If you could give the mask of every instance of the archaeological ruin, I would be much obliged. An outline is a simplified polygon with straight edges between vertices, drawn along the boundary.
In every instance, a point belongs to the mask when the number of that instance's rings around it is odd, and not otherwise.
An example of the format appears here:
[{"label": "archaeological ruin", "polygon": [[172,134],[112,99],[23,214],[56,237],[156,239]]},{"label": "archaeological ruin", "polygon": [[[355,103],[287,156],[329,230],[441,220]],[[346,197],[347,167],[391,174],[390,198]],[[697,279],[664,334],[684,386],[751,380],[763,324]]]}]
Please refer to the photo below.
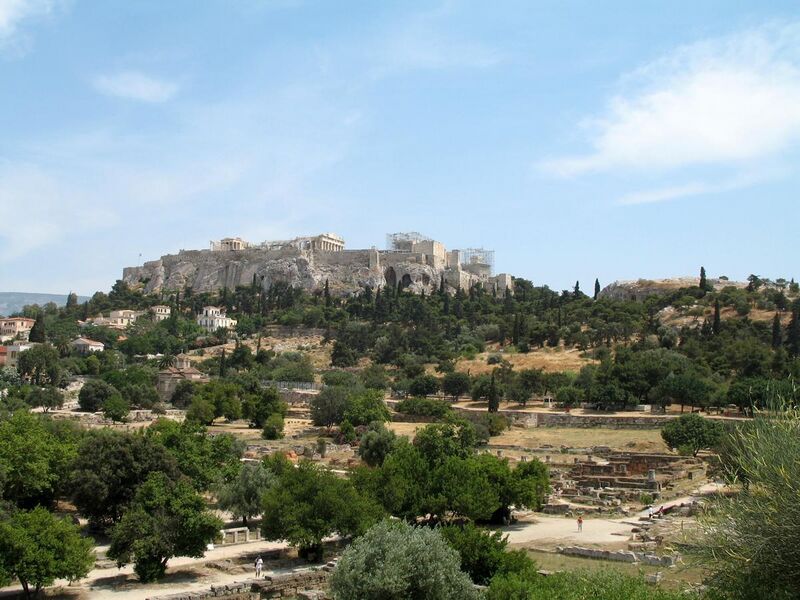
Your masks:
[{"label": "archaeological ruin", "polygon": [[345,249],[345,240],[333,232],[281,241],[270,241],[254,244],[240,238],[227,238],[211,242],[209,250],[183,250],[139,266],[124,268],[122,280],[131,286],[152,293],[180,290],[190,288],[195,292],[210,292],[259,282],[265,290],[280,281],[310,291],[321,289],[327,281],[331,292],[340,295],[353,294],[367,287],[377,290],[386,286],[404,289],[417,293],[430,293],[437,290],[443,281],[450,293],[460,288],[466,290],[477,284],[502,292],[512,288],[512,277],[507,274],[493,274],[494,251],[481,248],[448,251],[442,243],[414,232],[390,234],[387,238],[387,249]]}]

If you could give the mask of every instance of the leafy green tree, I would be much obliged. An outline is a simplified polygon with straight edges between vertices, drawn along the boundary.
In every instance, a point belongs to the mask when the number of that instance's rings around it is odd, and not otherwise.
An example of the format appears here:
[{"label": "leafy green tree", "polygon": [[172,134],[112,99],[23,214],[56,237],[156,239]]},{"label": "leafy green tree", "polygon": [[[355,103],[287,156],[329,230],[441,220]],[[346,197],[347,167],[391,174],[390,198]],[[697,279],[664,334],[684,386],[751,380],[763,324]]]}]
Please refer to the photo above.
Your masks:
[{"label": "leafy green tree", "polygon": [[371,423],[362,436],[358,448],[359,455],[365,463],[371,466],[380,466],[384,461],[386,457],[392,450],[396,441],[396,436],[394,432],[387,429],[381,421]]},{"label": "leafy green tree", "polygon": [[130,411],[130,403],[118,393],[115,393],[104,402],[103,409],[102,408],[104,417],[113,421],[114,422],[123,422],[127,417]]},{"label": "leafy green tree", "polygon": [[442,381],[442,391],[446,394],[453,397],[454,400],[470,391],[471,383],[469,375],[465,373],[453,371],[454,372],[446,373]]},{"label": "leafy green tree", "polygon": [[383,392],[376,390],[363,390],[351,395],[348,399],[347,407],[344,413],[343,417],[355,426],[362,426],[367,425],[372,422],[384,422],[389,420],[390,414],[384,400]]},{"label": "leafy green tree", "polygon": [[81,537],[78,528],[66,520],[55,516],[41,506],[29,511],[17,511],[0,521],[0,580],[4,573],[19,580],[23,588],[26,598],[36,597],[44,587],[51,585],[58,579],[77,580],[87,575],[95,561],[92,539]]},{"label": "leafy green tree", "polygon": [[327,371],[322,374],[322,380],[325,385],[330,386],[336,386],[353,387],[357,385],[358,379],[355,374],[347,371],[339,370],[330,370],[332,371]]},{"label": "leafy green tree", "polygon": [[471,600],[479,597],[468,576],[459,569],[459,554],[443,538],[439,531],[423,527],[417,528],[399,522],[383,521],[373,527],[364,535],[356,540],[345,550],[331,578],[331,589],[336,600],[361,600],[365,598],[375,598],[421,600]]},{"label": "leafy green tree", "polygon": [[380,516],[380,510],[374,503],[357,492],[350,481],[338,478],[328,470],[309,461],[300,461],[296,468],[279,465],[275,470],[277,477],[275,484],[263,495],[262,518],[262,531],[266,540],[287,540],[291,545],[299,547],[301,555],[310,559],[322,559],[322,539],[335,533],[345,536],[360,535]]},{"label": "leafy green tree", "polygon": [[238,475],[230,481],[221,483],[217,488],[216,493],[218,507],[242,518],[244,526],[247,526],[247,519],[261,514],[261,498],[275,482],[276,476],[262,463],[247,462],[243,463]]},{"label": "leafy green tree", "polygon": [[89,379],[82,387],[80,391],[78,400],[81,410],[87,412],[96,412],[102,410],[106,402],[114,395],[120,395],[115,387],[100,379]]},{"label": "leafy green tree", "polygon": [[185,408],[190,406],[195,395],[197,386],[193,381],[183,380],[178,383],[170,401],[175,408]]},{"label": "leafy green tree", "polygon": [[208,399],[200,397],[195,397],[191,402],[186,413],[186,420],[192,423],[207,426],[212,424],[216,417],[215,405]]},{"label": "leafy green tree", "polygon": [[107,555],[121,566],[134,562],[134,571],[142,582],[151,582],[164,576],[168,560],[175,556],[202,557],[209,542],[213,541],[222,526],[222,522],[207,511],[203,498],[184,480],[173,481],[161,471],[150,474],[146,481],[139,487],[133,500],[122,519],[111,531],[111,544]]},{"label": "leafy green tree", "polygon": [[456,419],[445,423],[435,423],[427,425],[417,431],[413,443],[430,465],[434,466],[442,463],[449,457],[465,458],[471,455],[477,443],[477,435],[473,424],[464,420]]},{"label": "leafy green tree", "polygon": [[19,357],[17,367],[20,374],[23,378],[28,380],[34,385],[40,386],[49,385],[59,385],[62,381],[63,371],[60,364],[60,357],[58,351],[49,344],[43,343],[21,353]]},{"label": "leafy green tree", "polygon": [[62,393],[56,388],[52,386],[48,386],[43,388],[34,388],[28,396],[27,399],[28,404],[33,407],[42,407],[46,413],[52,409],[61,408],[64,403],[64,398]]},{"label": "leafy green tree", "polygon": [[357,351],[345,341],[338,338],[333,344],[331,354],[331,365],[335,367],[351,367],[357,364],[359,355]]},{"label": "leafy green tree", "polygon": [[422,374],[415,377],[410,381],[409,392],[413,395],[422,397],[436,393],[439,388],[439,380],[433,375]]},{"label": "leafy green tree", "polygon": [[427,416],[441,418],[453,413],[449,403],[445,401],[432,398],[406,398],[395,404],[395,410],[400,413],[411,415]]},{"label": "leafy green tree", "polygon": [[584,399],[585,395],[583,390],[575,386],[562,386],[556,390],[555,398],[557,403],[562,404],[566,407],[572,407],[581,403]]},{"label": "leafy green tree", "polygon": [[347,389],[339,386],[324,387],[311,401],[311,417],[314,424],[318,426],[325,426],[329,428],[342,421],[348,406],[349,395]]},{"label": "leafy green tree", "polygon": [[195,398],[204,399],[214,405],[214,411],[215,417],[219,417],[223,416],[229,421],[233,421],[241,417],[242,411],[242,406],[239,397],[239,388],[235,383],[219,380],[214,380],[200,387]]},{"label": "leafy green tree", "polygon": [[459,553],[461,561],[461,569],[467,573],[475,584],[487,586],[496,574],[504,574],[512,572],[532,575],[536,573],[535,564],[522,549],[514,552],[507,551],[508,540],[506,535],[499,531],[488,531],[477,527],[473,524],[469,523],[463,526],[455,525],[443,527],[439,530],[446,541]]},{"label": "leafy green tree", "polygon": [[694,413],[681,416],[668,422],[662,427],[661,434],[664,441],[670,448],[681,450],[696,456],[700,450],[714,447],[720,440],[723,432],[722,424]]},{"label": "leafy green tree", "polygon": [[145,434],[164,446],[175,459],[181,472],[187,476],[197,490],[205,491],[221,480],[229,479],[237,474],[244,451],[244,442],[230,434],[208,435],[204,427],[192,422],[177,423],[168,419],[160,419],[146,429]]},{"label": "leafy green tree", "polygon": [[262,438],[269,440],[273,440],[282,439],[284,436],[284,417],[279,413],[274,413],[268,417],[264,425],[262,432]]},{"label": "leafy green tree", "polygon": [[360,374],[361,381],[365,388],[384,390],[389,386],[389,379],[385,369],[382,365],[376,364],[372,364],[364,369]]},{"label": "leafy green tree", "polygon": [[76,453],[76,441],[67,435],[60,436],[47,421],[33,414],[18,411],[5,421],[0,422],[0,469],[4,474],[0,481],[3,485],[1,497],[21,507],[32,507],[38,504],[50,505],[65,487],[68,467]]},{"label": "leafy green tree", "polygon": [[133,498],[138,487],[154,472],[163,472],[172,480],[181,476],[176,460],[165,448],[150,437],[103,429],[88,431],[79,444],[71,475],[71,496],[80,513],[88,518],[95,527],[103,527],[119,522],[126,508]]},{"label": "leafy green tree", "polygon": [[262,429],[270,415],[277,414],[282,417],[286,414],[288,407],[285,401],[282,400],[276,388],[266,387],[253,394],[248,395],[243,405],[243,416],[248,419],[251,427]]}]

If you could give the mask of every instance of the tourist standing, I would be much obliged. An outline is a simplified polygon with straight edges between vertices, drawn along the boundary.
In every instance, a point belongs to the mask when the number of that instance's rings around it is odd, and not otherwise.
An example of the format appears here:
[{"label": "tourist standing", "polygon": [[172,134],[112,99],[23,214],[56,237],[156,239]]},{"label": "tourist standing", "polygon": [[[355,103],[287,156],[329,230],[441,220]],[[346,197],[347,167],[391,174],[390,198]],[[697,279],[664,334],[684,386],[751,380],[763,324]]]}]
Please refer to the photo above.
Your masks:
[{"label": "tourist standing", "polygon": [[256,559],[255,564],[255,568],[256,578],[260,578],[261,576],[263,565],[263,561],[261,557],[260,556]]},{"label": "tourist standing", "polygon": [[578,532],[582,532],[583,524],[583,520],[582,516],[579,516],[577,520],[578,530]]}]

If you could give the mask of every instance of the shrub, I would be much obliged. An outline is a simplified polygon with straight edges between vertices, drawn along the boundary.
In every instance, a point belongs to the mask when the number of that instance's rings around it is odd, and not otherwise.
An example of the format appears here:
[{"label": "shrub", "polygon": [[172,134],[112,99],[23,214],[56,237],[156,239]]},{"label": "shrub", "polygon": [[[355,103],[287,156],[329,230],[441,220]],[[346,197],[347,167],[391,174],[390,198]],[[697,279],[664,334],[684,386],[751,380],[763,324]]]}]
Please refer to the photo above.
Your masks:
[{"label": "shrub", "polygon": [[371,466],[380,466],[386,457],[391,451],[395,445],[396,437],[395,433],[387,428],[380,422],[370,424],[367,430],[362,436],[359,445],[358,452],[360,456],[365,463]]},{"label": "shrub", "polygon": [[464,600],[477,599],[478,595],[469,578],[459,567],[459,555],[442,537],[439,531],[426,528],[416,528],[400,522],[382,521],[353,542],[345,551],[331,577],[331,589],[336,600],[362,600],[366,598],[402,598],[412,600]]},{"label": "shrub", "polygon": [[417,398],[408,398],[401,401],[394,407],[396,411],[404,414],[421,416],[425,416],[441,418],[451,413],[450,405],[445,401],[433,399],[415,397]]},{"label": "shrub", "polygon": [[284,436],[284,418],[278,413],[274,413],[267,418],[262,433],[263,439],[272,440],[282,439]]},{"label": "shrub", "polygon": [[581,600],[677,600],[686,598],[685,593],[660,590],[649,585],[641,578],[627,576],[611,571],[595,571],[593,572],[564,572],[545,576],[514,573],[498,575],[492,581],[486,596],[487,600]]},{"label": "shrub", "polygon": [[357,384],[357,379],[355,375],[347,371],[335,370],[329,371],[322,374],[322,380],[325,385],[332,386],[343,386],[352,387]]},{"label": "shrub", "polygon": [[484,416],[487,429],[490,436],[497,436],[510,427],[510,422],[508,418],[502,415],[496,413],[492,413]]}]

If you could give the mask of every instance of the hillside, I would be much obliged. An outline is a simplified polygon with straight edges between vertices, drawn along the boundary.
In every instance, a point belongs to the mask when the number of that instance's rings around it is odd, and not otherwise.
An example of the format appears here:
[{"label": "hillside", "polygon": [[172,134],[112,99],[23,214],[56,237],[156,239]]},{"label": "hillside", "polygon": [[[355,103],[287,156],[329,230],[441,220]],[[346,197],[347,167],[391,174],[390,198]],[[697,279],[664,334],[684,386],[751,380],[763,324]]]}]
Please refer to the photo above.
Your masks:
[{"label": "hillside", "polygon": [[[36,304],[42,305],[53,302],[60,306],[65,305],[67,298],[67,294],[53,294],[39,293],[17,292],[0,292],[0,315],[7,316],[22,310],[23,306],[27,305]],[[79,302],[88,301],[88,297],[78,296]]]}]

